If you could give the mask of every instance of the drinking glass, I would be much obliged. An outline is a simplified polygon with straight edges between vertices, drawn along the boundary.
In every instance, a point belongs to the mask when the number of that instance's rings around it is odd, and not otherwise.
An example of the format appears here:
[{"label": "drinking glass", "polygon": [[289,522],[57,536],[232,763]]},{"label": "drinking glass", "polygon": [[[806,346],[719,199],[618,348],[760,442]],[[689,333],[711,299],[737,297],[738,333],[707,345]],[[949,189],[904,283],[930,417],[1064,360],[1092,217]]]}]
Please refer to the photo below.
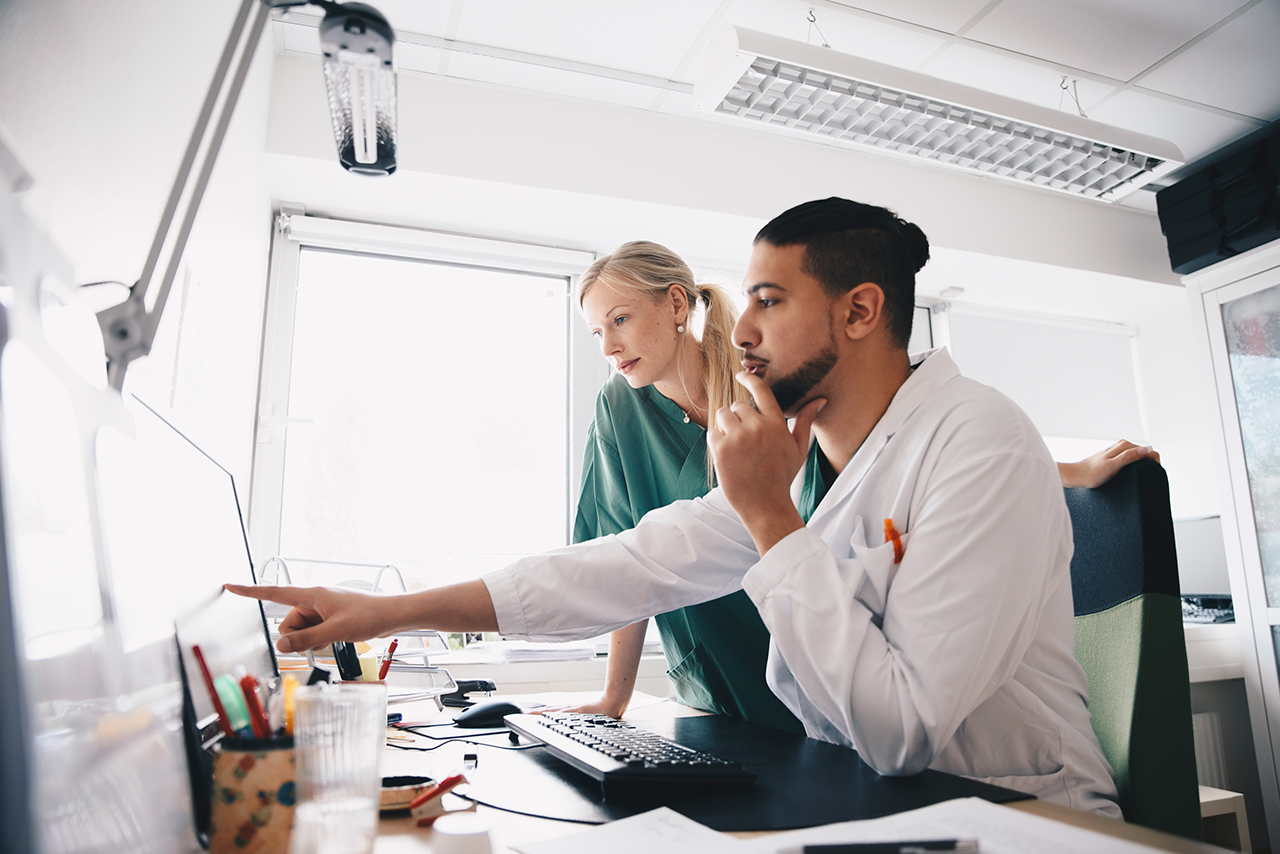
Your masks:
[{"label": "drinking glass", "polygon": [[370,854],[377,830],[380,783],[379,763],[385,744],[386,684],[334,685],[322,683],[297,689],[295,712],[298,796],[290,847],[291,854]]}]

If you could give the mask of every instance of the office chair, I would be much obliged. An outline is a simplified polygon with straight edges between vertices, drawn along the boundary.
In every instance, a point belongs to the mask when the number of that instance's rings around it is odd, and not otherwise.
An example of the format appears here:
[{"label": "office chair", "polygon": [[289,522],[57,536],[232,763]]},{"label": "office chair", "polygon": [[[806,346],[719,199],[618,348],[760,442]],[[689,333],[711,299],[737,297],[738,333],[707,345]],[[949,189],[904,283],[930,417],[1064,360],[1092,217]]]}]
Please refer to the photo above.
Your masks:
[{"label": "office chair", "polygon": [[1128,822],[1198,840],[1203,839],[1192,728],[1189,681],[1167,474],[1158,463],[1144,458],[1124,468],[1109,482],[1097,488],[1066,488],[1065,494],[1072,521],[1075,550],[1071,565],[1075,613],[1075,653],[1087,676],[1093,728],[1116,775],[1120,806]]}]

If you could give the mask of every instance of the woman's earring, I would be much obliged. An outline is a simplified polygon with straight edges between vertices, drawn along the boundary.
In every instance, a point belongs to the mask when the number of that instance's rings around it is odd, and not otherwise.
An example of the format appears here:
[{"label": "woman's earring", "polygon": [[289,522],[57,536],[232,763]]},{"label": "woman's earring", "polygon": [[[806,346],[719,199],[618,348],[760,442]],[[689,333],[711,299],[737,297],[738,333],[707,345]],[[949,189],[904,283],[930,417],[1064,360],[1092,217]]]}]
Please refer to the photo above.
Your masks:
[{"label": "woman's earring", "polygon": [[677,332],[679,333],[683,333],[684,329],[683,325],[678,325],[677,328]]}]

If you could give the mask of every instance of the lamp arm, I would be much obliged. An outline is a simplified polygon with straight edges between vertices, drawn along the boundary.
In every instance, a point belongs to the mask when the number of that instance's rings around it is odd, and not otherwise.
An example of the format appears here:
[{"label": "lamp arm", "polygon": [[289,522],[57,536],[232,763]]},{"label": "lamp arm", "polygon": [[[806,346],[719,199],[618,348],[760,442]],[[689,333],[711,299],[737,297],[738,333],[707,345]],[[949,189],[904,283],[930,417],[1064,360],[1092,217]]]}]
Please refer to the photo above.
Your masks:
[{"label": "lamp arm", "polygon": [[[169,196],[142,273],[124,302],[101,311],[96,315],[102,331],[107,362],[108,382],[121,391],[129,363],[149,353],[203,196],[262,33],[273,8],[307,4],[307,0],[242,0]],[[221,110],[210,134],[210,122],[220,100]],[[147,310],[146,297],[155,285],[152,309]],[[239,57],[233,74],[228,75],[238,51]]]}]

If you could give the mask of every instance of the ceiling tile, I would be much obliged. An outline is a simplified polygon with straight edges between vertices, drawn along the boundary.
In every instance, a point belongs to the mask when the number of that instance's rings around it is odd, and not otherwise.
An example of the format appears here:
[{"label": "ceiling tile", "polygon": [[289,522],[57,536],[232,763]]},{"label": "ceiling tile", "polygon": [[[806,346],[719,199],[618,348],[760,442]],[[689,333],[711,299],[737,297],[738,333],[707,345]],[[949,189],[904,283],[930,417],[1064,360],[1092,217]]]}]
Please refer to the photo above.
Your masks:
[{"label": "ceiling tile", "polygon": [[1185,162],[1191,162],[1215,151],[1219,148],[1255,129],[1255,125],[1148,94],[1124,90],[1101,106],[1088,111],[1091,118],[1170,141],[1182,151]]},{"label": "ceiling tile", "polygon": [[953,34],[987,5],[990,0],[832,0],[840,5],[852,7],[910,23]]},{"label": "ceiling tile", "polygon": [[1280,119],[1280,52],[1277,48],[1277,38],[1280,33],[1280,3],[1264,2],[1245,12],[1140,81],[1140,86],[1268,121]]},{"label": "ceiling tile", "polygon": [[595,0],[549,0],[533,3],[523,0],[465,0],[456,39],[666,78],[672,76],[719,6],[719,0],[648,0],[644,3],[612,3]]},{"label": "ceiling tile", "polygon": [[[1076,113],[1075,105],[1070,94],[1062,89],[1063,72],[1049,67],[969,45],[954,44],[920,71],[929,75],[964,85],[1065,112]],[[1074,86],[1084,107],[1115,91],[1116,87],[1087,79],[1079,79]]]},{"label": "ceiling tile", "polygon": [[1004,0],[966,34],[967,38],[1112,78],[1127,81],[1243,5],[1244,0],[1060,0],[1050,3],[1039,0]]},{"label": "ceiling tile", "polygon": [[815,10],[818,27],[814,28],[806,18],[813,4],[780,0],[736,0],[727,13],[724,22],[793,40],[818,44],[823,43],[818,30],[833,50],[904,68],[915,68],[946,42],[943,38],[931,36],[906,27],[875,21],[853,13],[845,13],[826,7]]},{"label": "ceiling tile", "polygon": [[520,89],[597,101],[617,105],[647,109],[653,102],[658,91],[652,87],[510,61],[453,52],[450,56],[447,68],[448,76]]},{"label": "ceiling tile", "polygon": [[273,33],[282,36],[283,47],[286,52],[292,52],[318,56],[320,52],[319,41],[319,30],[315,27],[291,23],[286,21],[272,21]]}]

